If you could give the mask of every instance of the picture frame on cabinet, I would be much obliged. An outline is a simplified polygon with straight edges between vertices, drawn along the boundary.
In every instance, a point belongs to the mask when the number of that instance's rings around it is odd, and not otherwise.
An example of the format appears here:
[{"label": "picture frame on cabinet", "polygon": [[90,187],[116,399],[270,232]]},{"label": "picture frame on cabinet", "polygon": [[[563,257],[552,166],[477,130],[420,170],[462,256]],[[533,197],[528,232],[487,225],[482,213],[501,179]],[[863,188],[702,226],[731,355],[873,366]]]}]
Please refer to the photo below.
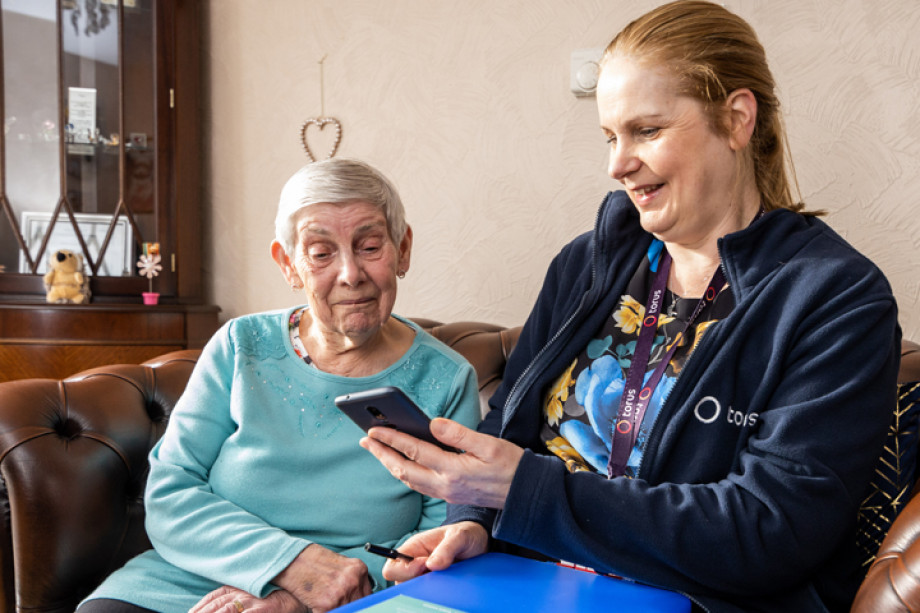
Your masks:
[{"label": "picture frame on cabinet", "polygon": [[[134,276],[134,259],[133,230],[126,217],[120,216],[115,222],[111,239],[102,260],[98,265],[98,274],[102,276]],[[55,223],[46,249],[41,259],[37,273],[42,275],[47,271],[49,255],[60,249],[67,249],[79,254],[83,252],[75,230],[68,215],[62,212]],[[100,214],[75,213],[74,217],[82,235],[90,256],[95,263],[112,221],[112,215]],[[51,222],[52,212],[25,211],[21,214],[20,228],[30,254],[35,258]],[[32,273],[24,253],[20,253],[19,272],[26,274]],[[88,265],[86,275],[94,274]]]}]

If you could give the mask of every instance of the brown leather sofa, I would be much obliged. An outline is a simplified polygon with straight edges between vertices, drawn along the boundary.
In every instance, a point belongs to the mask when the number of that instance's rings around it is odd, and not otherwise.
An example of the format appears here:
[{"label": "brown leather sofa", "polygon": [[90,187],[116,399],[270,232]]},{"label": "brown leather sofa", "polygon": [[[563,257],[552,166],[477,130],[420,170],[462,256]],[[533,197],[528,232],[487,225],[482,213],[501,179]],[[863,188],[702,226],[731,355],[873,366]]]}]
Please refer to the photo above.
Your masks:
[{"label": "brown leather sofa", "polygon": [[[0,612],[69,612],[100,581],[129,558],[150,546],[144,530],[143,492],[147,473],[147,455],[162,433],[173,406],[183,390],[199,353],[196,349],[169,353],[139,365],[113,365],[91,369],[63,380],[33,379],[0,383]],[[912,568],[920,575],[920,544],[912,551],[920,531],[920,498],[903,510],[862,588],[855,612],[915,611],[920,603],[920,582],[909,573]],[[424,327],[465,356],[476,367],[483,406],[501,379],[506,360],[516,342],[521,329],[469,322],[442,324],[428,319],[415,319]],[[903,380],[920,380],[920,347],[905,344],[911,352],[902,365]]]}]

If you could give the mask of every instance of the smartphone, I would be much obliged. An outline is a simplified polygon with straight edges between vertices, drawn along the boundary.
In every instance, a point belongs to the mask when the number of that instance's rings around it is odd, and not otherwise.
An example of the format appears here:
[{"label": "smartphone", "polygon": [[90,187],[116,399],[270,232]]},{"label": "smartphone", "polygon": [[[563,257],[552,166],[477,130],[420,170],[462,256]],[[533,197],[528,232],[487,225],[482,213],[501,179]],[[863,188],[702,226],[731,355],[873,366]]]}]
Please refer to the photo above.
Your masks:
[{"label": "smartphone", "polygon": [[444,444],[434,438],[429,429],[430,419],[399,387],[386,386],[334,398],[335,405],[363,430],[367,431],[373,427],[390,427],[435,445],[443,449],[454,452],[458,450]]}]

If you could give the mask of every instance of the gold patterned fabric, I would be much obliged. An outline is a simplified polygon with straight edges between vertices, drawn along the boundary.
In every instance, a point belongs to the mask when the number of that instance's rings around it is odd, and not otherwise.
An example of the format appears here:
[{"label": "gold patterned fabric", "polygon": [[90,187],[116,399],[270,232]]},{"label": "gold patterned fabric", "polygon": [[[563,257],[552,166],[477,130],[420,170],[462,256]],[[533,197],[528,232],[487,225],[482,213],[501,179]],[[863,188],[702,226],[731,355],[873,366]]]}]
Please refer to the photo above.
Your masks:
[{"label": "gold patterned fabric", "polygon": [[909,500],[917,475],[918,444],[920,435],[920,382],[899,384],[898,401],[883,452],[879,459],[873,479],[859,510],[857,544],[865,569],[873,562],[879,548],[896,516]]}]

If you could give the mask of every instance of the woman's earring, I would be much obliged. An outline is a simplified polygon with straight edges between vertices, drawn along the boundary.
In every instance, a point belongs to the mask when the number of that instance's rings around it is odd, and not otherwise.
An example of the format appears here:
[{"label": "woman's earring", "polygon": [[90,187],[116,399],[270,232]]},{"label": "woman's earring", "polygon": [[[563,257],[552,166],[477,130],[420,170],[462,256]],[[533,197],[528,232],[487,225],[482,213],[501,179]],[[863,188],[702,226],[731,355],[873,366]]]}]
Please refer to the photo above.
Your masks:
[{"label": "woman's earring", "polygon": [[294,283],[296,284],[292,284],[291,287],[292,292],[296,292],[304,288],[302,287],[304,286]]},{"label": "woman's earring", "polygon": [[397,277],[400,279],[404,279],[406,276],[406,271],[402,270],[401,270],[397,272]]}]

